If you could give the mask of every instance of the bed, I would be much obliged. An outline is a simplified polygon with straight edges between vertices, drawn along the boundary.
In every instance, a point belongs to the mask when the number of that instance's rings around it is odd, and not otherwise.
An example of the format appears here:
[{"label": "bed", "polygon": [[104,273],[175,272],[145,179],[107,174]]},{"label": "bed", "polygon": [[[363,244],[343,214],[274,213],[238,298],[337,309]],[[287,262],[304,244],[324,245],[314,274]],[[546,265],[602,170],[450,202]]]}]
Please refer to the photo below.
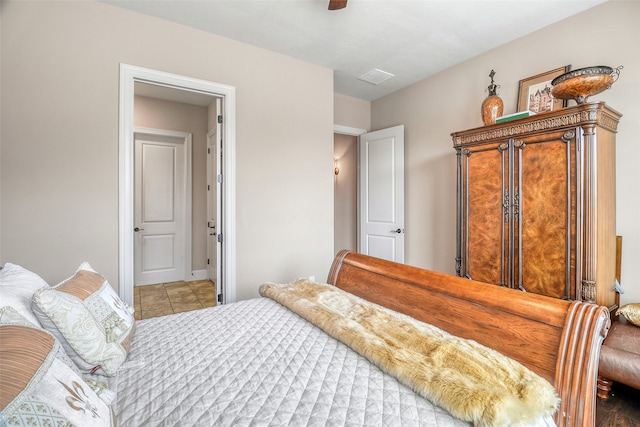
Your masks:
[{"label": "bed", "polygon": [[[431,425],[436,426],[507,425],[490,414],[495,402],[491,402],[479,413],[465,412],[472,397],[487,400],[517,372],[516,389],[544,390],[547,382],[558,405],[539,417],[510,425],[594,426],[597,365],[600,347],[611,323],[606,308],[587,303],[563,301],[450,276],[343,250],[335,257],[326,285],[301,280],[282,285],[266,283],[260,288],[263,297],[222,306],[136,322],[126,357],[110,375],[94,377],[108,381],[112,415],[120,426],[237,425]],[[410,353],[408,341],[416,341],[418,357],[425,344],[421,334],[445,340],[451,350],[435,366],[427,381],[445,385],[438,391],[425,390],[430,384],[410,382],[423,373],[397,366],[396,359]],[[480,349],[471,366],[484,366],[487,357],[499,362],[496,371],[499,384],[486,390],[459,390],[456,369],[459,359]],[[354,335],[351,330],[369,322],[373,327],[363,333],[376,335]],[[329,317],[345,309],[349,318],[333,324]],[[440,400],[453,387],[458,403]],[[433,363],[430,348],[416,364]],[[372,346],[382,348],[382,362],[369,350]],[[315,295],[306,299],[291,294],[303,290]],[[334,301],[337,308],[329,314],[325,302]],[[398,331],[400,346],[387,336]],[[507,365],[507,381],[498,379]]]}]

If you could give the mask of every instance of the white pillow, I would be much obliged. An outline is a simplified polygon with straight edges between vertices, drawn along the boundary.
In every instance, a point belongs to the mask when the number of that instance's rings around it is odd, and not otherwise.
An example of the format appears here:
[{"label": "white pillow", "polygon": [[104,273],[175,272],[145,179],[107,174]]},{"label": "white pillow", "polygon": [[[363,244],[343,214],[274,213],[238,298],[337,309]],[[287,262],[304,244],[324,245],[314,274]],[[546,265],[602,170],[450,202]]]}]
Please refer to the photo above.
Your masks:
[{"label": "white pillow", "polygon": [[135,325],[133,308],[121,300],[105,278],[93,270],[87,262],[81,265],[73,276],[53,287],[38,290],[33,297],[33,311],[44,328],[55,336],[60,342],[69,356],[83,373],[102,374],[109,376],[115,375],[127,356]]},{"label": "white pillow", "polygon": [[0,271],[0,301],[2,306],[11,306],[26,319],[36,326],[40,327],[41,325],[32,310],[32,298],[35,292],[41,288],[49,288],[48,284],[38,275],[18,265],[6,263]]}]

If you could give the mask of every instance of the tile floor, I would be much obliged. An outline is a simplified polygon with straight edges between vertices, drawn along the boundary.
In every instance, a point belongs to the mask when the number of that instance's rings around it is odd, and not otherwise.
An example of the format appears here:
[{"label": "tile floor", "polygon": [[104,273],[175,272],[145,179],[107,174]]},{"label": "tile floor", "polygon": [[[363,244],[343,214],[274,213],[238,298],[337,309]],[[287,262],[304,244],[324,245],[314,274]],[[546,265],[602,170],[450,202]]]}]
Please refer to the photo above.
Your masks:
[{"label": "tile floor", "polygon": [[134,287],[134,298],[135,318],[139,320],[203,308],[215,306],[216,302],[215,287],[213,282],[209,280],[187,282],[183,281],[141,286]]}]

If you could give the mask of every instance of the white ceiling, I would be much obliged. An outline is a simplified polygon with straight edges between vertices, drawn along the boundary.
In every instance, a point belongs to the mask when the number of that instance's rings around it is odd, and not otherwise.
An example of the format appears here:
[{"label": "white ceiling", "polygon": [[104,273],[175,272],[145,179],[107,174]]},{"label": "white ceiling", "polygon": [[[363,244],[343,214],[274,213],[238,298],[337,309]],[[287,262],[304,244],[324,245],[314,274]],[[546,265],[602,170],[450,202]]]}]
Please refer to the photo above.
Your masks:
[{"label": "white ceiling", "polygon": [[[368,100],[374,100],[503,44],[590,8],[608,0],[349,0],[345,10],[327,11],[329,0],[101,0],[108,3],[240,41],[334,69],[334,92]],[[373,69],[380,69],[396,76],[376,86],[357,78]]]}]

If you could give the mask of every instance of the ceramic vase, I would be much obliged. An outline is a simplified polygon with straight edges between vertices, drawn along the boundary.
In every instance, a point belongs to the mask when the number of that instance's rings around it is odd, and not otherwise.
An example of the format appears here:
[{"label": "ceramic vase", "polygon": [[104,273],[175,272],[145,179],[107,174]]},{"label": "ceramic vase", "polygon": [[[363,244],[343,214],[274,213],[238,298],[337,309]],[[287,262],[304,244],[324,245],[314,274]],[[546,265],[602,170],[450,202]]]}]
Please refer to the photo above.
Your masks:
[{"label": "ceramic vase", "polygon": [[498,86],[494,84],[493,77],[496,73],[492,70],[489,76],[491,77],[491,83],[488,87],[489,95],[482,103],[482,118],[485,125],[490,125],[496,123],[496,118],[502,116],[503,112],[503,102],[496,92]]},{"label": "ceramic vase", "polygon": [[503,110],[503,101],[499,96],[495,95],[490,95],[483,101],[482,106],[482,118],[485,125],[490,125],[496,123],[496,118],[502,116]]}]

